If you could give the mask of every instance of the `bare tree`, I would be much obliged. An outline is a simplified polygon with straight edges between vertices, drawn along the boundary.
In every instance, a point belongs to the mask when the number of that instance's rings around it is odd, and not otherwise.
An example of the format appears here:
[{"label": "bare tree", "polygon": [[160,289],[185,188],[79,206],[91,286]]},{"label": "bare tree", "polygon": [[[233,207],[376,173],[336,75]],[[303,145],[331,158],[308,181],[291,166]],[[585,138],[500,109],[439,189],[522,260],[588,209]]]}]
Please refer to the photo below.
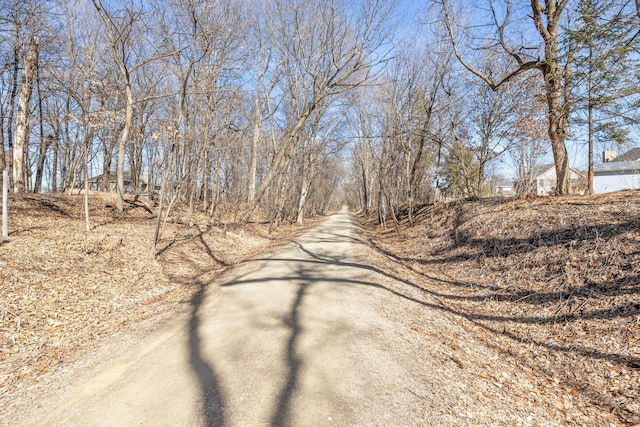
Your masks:
[{"label": "bare tree", "polygon": [[477,163],[478,175],[475,188],[472,193],[476,197],[481,197],[486,180],[488,166],[503,154],[511,149],[516,139],[516,115],[519,104],[523,102],[523,97],[519,90],[522,86],[512,85],[510,81],[499,91],[492,91],[488,86],[484,85],[477,87],[473,94],[470,104],[471,111],[469,116],[475,138],[470,138],[469,146]]},{"label": "bare tree", "polygon": [[[109,47],[115,64],[119,72],[124,89],[125,99],[125,114],[123,126],[118,148],[118,156],[116,168],[116,176],[117,208],[120,213],[124,212],[123,200],[124,186],[124,173],[125,155],[130,136],[133,131],[135,107],[138,102],[143,102],[144,99],[134,99],[132,75],[147,64],[175,53],[175,50],[160,49],[156,48],[152,52],[145,51],[142,40],[138,40],[138,48],[135,55],[132,46],[137,44],[133,39],[137,24],[144,23],[142,19],[142,12],[132,3],[117,12],[110,12],[105,8],[100,0],[91,0],[103,23],[109,43]],[[148,31],[151,22],[146,22]],[[178,51],[184,47],[178,47]]]},{"label": "bare tree", "polygon": [[135,104],[131,82],[131,74],[132,68],[129,63],[129,46],[131,33],[134,25],[140,14],[132,10],[127,10],[119,23],[104,9],[100,0],[92,0],[93,5],[98,12],[105,26],[106,33],[110,43],[110,47],[115,63],[119,70],[125,90],[126,102],[124,125],[120,139],[116,172],[117,176],[116,193],[117,191],[117,209],[121,214],[124,210],[123,202],[124,184],[124,168],[126,145],[128,141],[134,117],[134,104]]},{"label": "bare tree", "polygon": [[283,73],[282,93],[289,98],[285,140],[275,155],[262,182],[242,218],[248,220],[275,177],[286,163],[288,154],[301,139],[301,134],[307,121],[318,107],[333,97],[369,82],[387,55],[385,46],[389,32],[389,4],[381,1],[368,2],[360,8],[346,5],[337,1],[317,3],[305,0],[292,2],[275,0],[271,8],[270,37]]},{"label": "bare tree", "polygon": [[433,178],[435,170],[434,163],[438,152],[449,132],[444,119],[449,100],[445,90],[445,83],[453,73],[453,55],[449,44],[438,38],[424,38],[423,49],[415,48],[417,34],[408,42],[396,48],[394,57],[387,67],[383,82],[374,90],[367,90],[366,94],[361,91],[353,99],[354,106],[352,115],[351,126],[358,141],[354,153],[354,166],[358,171],[356,176],[361,200],[361,208],[369,212],[373,207],[379,211],[381,224],[388,215],[407,207],[408,219],[411,223],[416,206],[432,200],[434,196]]},{"label": "bare tree", "polygon": [[[268,42],[268,35],[265,30],[262,16],[255,16],[253,24],[253,37],[247,41],[256,45],[250,49],[256,63],[256,70],[255,91],[253,107],[253,127],[250,152],[249,173],[247,202],[251,202],[255,197],[258,181],[258,168],[259,146],[261,140],[263,123],[265,119],[265,113],[268,109],[269,99],[273,90],[278,83],[280,78],[280,74],[277,70],[273,70],[274,65],[272,48]],[[267,85],[265,79],[271,79]]]},{"label": "bare tree", "polygon": [[459,47],[459,34],[456,33],[451,16],[451,6],[447,0],[441,0],[441,4],[445,23],[457,57],[464,67],[483,81],[494,90],[498,90],[505,84],[521,74],[530,70],[539,70],[544,80],[548,114],[548,127],[547,131],[553,154],[557,178],[556,193],[567,194],[569,190],[569,165],[565,140],[568,130],[568,107],[566,103],[564,78],[565,74],[562,68],[560,50],[560,21],[566,9],[568,0],[546,0],[543,8],[539,0],[530,0],[530,11],[533,23],[538,34],[542,39],[543,57],[534,57],[525,54],[527,47],[514,48],[508,44],[508,36],[506,32],[511,19],[512,5],[510,0],[505,0],[503,16],[499,18],[497,9],[491,0],[490,8],[497,35],[497,43],[514,62],[515,68],[503,77],[496,79],[492,73],[480,71],[464,59]]},{"label": "bare tree", "polygon": [[319,164],[326,158],[328,154],[327,150],[333,137],[333,133],[337,127],[342,123],[338,120],[334,119],[331,124],[328,123],[323,126],[323,117],[326,111],[321,107],[316,110],[315,114],[310,122],[305,133],[304,140],[300,145],[300,152],[297,160],[299,183],[300,188],[296,204],[295,221],[300,224],[303,223],[308,202],[310,198],[311,187],[314,183],[319,184],[315,181],[320,172],[318,169]]},{"label": "bare tree", "polygon": [[372,157],[370,141],[371,136],[367,119],[370,115],[363,113],[357,105],[353,110],[355,118],[351,126],[352,131],[355,141],[352,153],[353,162],[352,166],[355,174],[354,180],[358,183],[355,188],[355,192],[358,194],[355,204],[352,200],[352,207],[362,210],[367,215],[371,214],[372,207],[372,191],[371,184],[376,181],[371,176],[374,172],[372,165]]},{"label": "bare tree", "polygon": [[[3,80],[3,87],[10,87],[5,109],[4,98],[2,105],[2,133],[4,137],[5,121],[6,119],[6,132],[8,145],[9,149],[12,149],[14,141],[13,123],[15,114],[16,100],[18,88],[20,66],[23,48],[23,28],[24,14],[23,6],[19,0],[14,0],[13,4],[7,3],[3,12],[6,17],[5,19],[12,24],[10,39],[11,39],[11,45],[7,53],[6,66],[2,68]],[[5,163],[4,148],[4,139],[3,137],[3,155],[1,160],[3,168],[7,166]]]},{"label": "bare tree", "polygon": [[24,67],[18,102],[18,112],[16,120],[16,129],[13,150],[13,188],[15,193],[22,193],[26,191],[28,164],[26,160],[26,154],[30,131],[30,104],[33,86],[36,77],[35,72],[38,59],[38,41],[33,35],[30,39],[29,44],[24,62]]}]

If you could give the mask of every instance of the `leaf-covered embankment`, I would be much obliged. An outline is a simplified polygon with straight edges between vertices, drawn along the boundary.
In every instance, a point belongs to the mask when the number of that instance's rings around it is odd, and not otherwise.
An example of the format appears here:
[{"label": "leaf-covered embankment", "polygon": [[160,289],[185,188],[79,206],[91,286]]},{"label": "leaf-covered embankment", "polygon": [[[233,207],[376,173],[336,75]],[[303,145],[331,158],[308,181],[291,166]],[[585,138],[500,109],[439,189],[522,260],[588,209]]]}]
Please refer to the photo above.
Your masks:
[{"label": "leaf-covered embankment", "polygon": [[399,228],[378,229],[372,219],[365,224],[370,232],[369,244],[392,260],[403,265],[418,275],[422,287],[441,302],[442,308],[467,320],[479,334],[485,335],[488,345],[495,346],[509,356],[564,385],[576,404],[594,406],[617,415],[623,424],[640,424],[640,198],[638,192],[629,192],[586,197],[495,199],[443,203],[424,206],[414,216],[414,226],[409,225],[406,215],[401,215]]}]

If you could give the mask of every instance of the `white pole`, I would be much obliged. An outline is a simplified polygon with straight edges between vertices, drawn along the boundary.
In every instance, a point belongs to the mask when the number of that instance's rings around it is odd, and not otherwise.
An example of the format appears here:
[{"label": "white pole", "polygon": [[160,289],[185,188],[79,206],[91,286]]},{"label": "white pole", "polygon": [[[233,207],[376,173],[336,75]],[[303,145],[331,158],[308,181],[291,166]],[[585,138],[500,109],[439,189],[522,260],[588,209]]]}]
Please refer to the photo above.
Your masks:
[{"label": "white pole", "polygon": [[3,190],[2,197],[2,235],[4,239],[8,238],[8,190],[9,182],[8,169],[3,170],[3,182],[2,186]]}]

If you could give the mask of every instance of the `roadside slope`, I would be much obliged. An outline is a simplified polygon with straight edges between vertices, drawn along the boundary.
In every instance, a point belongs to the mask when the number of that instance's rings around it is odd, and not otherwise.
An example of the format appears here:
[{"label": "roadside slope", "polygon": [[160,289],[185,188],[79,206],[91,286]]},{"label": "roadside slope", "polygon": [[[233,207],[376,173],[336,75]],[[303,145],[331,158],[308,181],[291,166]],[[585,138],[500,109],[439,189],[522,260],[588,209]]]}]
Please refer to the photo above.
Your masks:
[{"label": "roadside slope", "polygon": [[400,232],[393,229],[381,230],[372,222],[367,223],[368,235],[365,243],[380,256],[379,265],[387,264],[407,277],[412,277],[422,289],[437,298],[441,306],[465,324],[474,335],[506,356],[507,360],[532,370],[537,378],[562,386],[565,390],[547,403],[561,408],[569,423],[599,425],[591,418],[594,412],[613,415],[620,426],[640,424],[640,250],[640,199],[637,192],[629,192],[587,197],[491,199],[445,203],[424,206],[417,211],[413,226],[401,215]]}]

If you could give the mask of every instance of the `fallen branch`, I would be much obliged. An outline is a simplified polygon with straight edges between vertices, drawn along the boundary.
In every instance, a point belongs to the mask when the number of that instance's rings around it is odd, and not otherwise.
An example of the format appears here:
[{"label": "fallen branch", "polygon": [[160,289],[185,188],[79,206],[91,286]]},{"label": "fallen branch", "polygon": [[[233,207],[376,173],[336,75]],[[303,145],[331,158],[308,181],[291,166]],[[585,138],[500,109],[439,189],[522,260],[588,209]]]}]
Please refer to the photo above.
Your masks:
[{"label": "fallen branch", "polygon": [[137,207],[141,207],[154,216],[157,216],[157,212],[154,209],[154,205],[151,199],[141,196],[124,195],[123,200],[129,204]]}]

